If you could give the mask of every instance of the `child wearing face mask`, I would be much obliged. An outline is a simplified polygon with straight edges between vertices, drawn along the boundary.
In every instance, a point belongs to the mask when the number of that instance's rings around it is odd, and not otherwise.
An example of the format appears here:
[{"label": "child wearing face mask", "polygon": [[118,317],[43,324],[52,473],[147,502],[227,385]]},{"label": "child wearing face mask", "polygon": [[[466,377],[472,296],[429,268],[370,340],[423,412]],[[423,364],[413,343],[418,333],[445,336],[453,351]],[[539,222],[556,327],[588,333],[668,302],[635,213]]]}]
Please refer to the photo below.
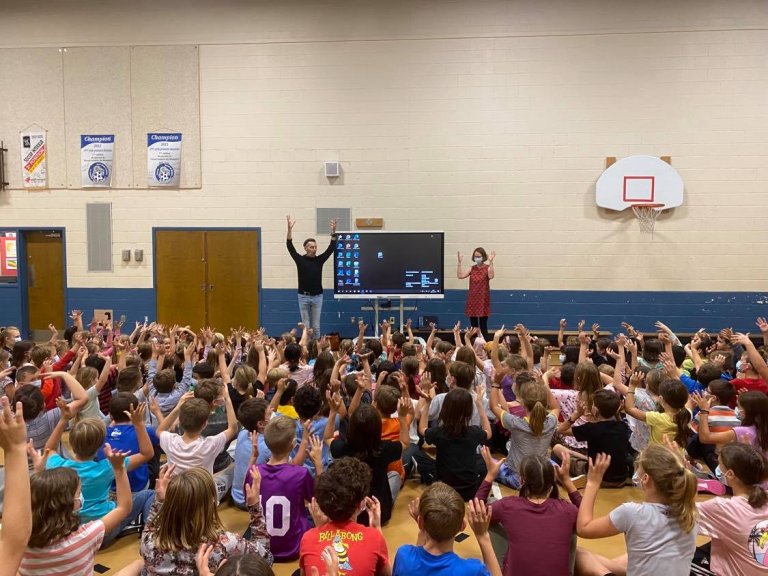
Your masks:
[{"label": "child wearing face mask", "polygon": [[30,479],[31,488],[32,534],[23,557],[19,572],[20,576],[84,576],[93,574],[94,558],[106,535],[117,529],[131,511],[132,505],[131,490],[125,466],[126,454],[112,451],[107,443],[105,452],[115,476],[117,496],[116,507],[101,518],[81,524],[79,513],[83,505],[83,497],[78,473],[73,468],[61,467],[44,470],[33,474]]},{"label": "child wearing face mask", "polygon": [[473,252],[473,265],[466,271],[462,268],[463,255],[458,251],[457,278],[460,280],[469,278],[469,288],[465,310],[465,314],[470,318],[471,327],[479,327],[483,335],[487,334],[487,324],[490,313],[490,282],[494,277],[494,270],[493,261],[495,257],[495,252],[491,252],[490,257],[483,247],[478,247]]}]

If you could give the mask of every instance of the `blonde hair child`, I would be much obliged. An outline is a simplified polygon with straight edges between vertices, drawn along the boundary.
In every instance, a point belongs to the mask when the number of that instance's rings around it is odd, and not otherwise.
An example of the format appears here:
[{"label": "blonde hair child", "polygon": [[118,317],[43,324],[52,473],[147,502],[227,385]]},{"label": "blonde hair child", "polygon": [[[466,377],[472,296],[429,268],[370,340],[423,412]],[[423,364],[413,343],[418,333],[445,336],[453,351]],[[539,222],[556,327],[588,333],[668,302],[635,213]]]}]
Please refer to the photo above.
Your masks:
[{"label": "blonde hair child", "polygon": [[594,518],[595,501],[604,475],[610,463],[610,456],[599,454],[594,462],[590,461],[587,484],[577,518],[577,533],[580,538],[595,539],[625,533],[627,555],[612,559],[606,558],[585,550],[577,549],[576,574],[605,574],[610,573],[634,575],[659,574],[666,576],[688,576],[696,545],[695,540],[697,534],[695,497],[697,492],[697,480],[695,475],[685,467],[680,454],[660,444],[651,444],[641,454],[636,463],[636,473],[646,502],[640,503],[630,502],[622,504],[605,516]]},{"label": "blonde hair child", "polygon": [[559,405],[548,387],[543,382],[537,381],[525,382],[519,386],[519,400],[525,411],[526,416],[522,418],[509,413],[506,408],[507,404],[500,394],[501,383],[506,371],[497,371],[494,376],[489,406],[498,420],[504,428],[510,431],[510,439],[507,444],[508,458],[501,467],[498,477],[498,482],[518,490],[521,486],[519,471],[520,464],[524,457],[530,455],[547,455],[552,438],[556,429],[560,410]]}]

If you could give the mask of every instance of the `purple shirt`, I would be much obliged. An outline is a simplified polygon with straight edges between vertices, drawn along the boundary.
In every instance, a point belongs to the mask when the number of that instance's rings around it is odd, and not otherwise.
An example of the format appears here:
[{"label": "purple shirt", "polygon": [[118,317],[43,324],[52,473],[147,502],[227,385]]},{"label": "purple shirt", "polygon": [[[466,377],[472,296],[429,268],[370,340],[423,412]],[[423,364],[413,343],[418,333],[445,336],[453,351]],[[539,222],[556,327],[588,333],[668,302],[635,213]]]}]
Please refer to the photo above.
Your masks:
[{"label": "purple shirt", "polygon": [[[270,537],[271,552],[276,560],[294,560],[298,558],[301,539],[304,533],[311,527],[305,503],[311,500],[314,494],[314,482],[310,473],[305,467],[288,464],[262,464],[258,466],[261,475],[260,494],[261,503]],[[252,475],[248,472],[245,483],[250,484]]]}]

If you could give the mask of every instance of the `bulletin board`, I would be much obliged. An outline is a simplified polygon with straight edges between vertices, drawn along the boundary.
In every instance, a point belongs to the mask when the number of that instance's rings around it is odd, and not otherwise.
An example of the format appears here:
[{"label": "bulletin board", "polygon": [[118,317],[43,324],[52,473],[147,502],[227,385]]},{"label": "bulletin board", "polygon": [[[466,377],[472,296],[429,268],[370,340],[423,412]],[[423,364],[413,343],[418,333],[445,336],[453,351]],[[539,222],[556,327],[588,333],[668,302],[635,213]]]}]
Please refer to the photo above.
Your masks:
[{"label": "bulletin board", "polygon": [[48,165],[48,187],[79,189],[81,182],[80,159],[80,134],[115,134],[115,153],[112,189],[147,188],[147,132],[179,132],[183,133],[180,189],[201,187],[199,51],[197,46],[176,46],[35,48],[29,49],[0,49],[0,84],[3,88],[3,97],[0,101],[0,137],[9,149],[6,166],[11,189],[22,189],[19,132],[33,124],[47,129]]}]

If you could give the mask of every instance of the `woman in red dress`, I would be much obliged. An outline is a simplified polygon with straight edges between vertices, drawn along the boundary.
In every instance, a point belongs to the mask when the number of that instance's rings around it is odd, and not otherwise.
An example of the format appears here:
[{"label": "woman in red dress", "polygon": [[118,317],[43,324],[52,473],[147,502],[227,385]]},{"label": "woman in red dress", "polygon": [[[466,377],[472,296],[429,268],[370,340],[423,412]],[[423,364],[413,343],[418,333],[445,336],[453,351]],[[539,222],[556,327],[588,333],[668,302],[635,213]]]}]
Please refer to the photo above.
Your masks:
[{"label": "woman in red dress", "polygon": [[465,314],[470,318],[471,327],[479,327],[484,336],[487,335],[487,324],[490,313],[490,280],[494,278],[494,272],[493,261],[496,253],[491,251],[490,258],[482,246],[473,251],[473,265],[465,272],[462,268],[462,254],[458,251],[457,279],[470,278],[468,295],[465,310]]}]

